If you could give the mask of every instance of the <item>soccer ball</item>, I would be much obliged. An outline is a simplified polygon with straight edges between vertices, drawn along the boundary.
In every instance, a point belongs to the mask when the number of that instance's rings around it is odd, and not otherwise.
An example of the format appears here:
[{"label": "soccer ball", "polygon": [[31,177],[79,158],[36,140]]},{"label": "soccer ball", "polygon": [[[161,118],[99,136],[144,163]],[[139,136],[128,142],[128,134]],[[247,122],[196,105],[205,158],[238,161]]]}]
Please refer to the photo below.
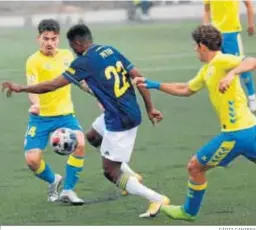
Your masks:
[{"label": "soccer ball", "polygon": [[65,128],[59,128],[52,133],[50,141],[52,147],[54,152],[60,155],[68,155],[72,153],[76,148],[78,144],[77,138],[75,133],[71,129]]}]

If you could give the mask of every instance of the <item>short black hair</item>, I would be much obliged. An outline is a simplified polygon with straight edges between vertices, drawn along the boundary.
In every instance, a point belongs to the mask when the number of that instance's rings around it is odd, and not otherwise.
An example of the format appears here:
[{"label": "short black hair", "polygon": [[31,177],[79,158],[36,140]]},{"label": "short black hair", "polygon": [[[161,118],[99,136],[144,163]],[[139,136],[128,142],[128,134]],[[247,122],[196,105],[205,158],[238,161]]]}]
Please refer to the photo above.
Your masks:
[{"label": "short black hair", "polygon": [[41,34],[46,31],[50,31],[54,32],[58,34],[60,33],[60,26],[58,22],[59,21],[57,21],[53,19],[45,19],[41,21],[38,26],[38,30],[39,34]]},{"label": "short black hair", "polygon": [[89,28],[89,27],[84,24],[78,24],[73,26],[68,30],[67,35],[67,39],[70,41],[72,41],[76,39],[91,41],[93,40],[92,34]]},{"label": "short black hair", "polygon": [[221,49],[222,41],[222,37],[221,32],[211,25],[199,25],[192,33],[193,40],[199,45],[202,44],[204,44],[209,50],[214,51],[218,51]]}]

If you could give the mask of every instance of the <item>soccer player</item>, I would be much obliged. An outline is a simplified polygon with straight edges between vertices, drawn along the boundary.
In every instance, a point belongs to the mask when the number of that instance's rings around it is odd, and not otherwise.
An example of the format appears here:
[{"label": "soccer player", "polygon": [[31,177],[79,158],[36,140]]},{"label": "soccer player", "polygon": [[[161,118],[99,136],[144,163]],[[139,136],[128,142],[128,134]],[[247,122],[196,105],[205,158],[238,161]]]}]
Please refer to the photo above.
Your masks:
[{"label": "soccer player", "polygon": [[[69,202],[73,204],[82,204],[85,202],[78,197],[74,191],[75,185],[77,184],[79,175],[83,167],[84,157],[84,148],[85,144],[84,137],[80,124],[74,115],[74,110],[71,98],[71,86],[67,86],[50,93],[39,95],[33,94],[29,94],[29,98],[31,105],[29,111],[30,113],[28,126],[25,138],[25,157],[28,167],[33,171],[35,176],[49,184],[48,201],[53,202],[57,201],[58,199]],[[40,48],[28,58],[26,65],[26,73],[28,85],[32,85],[50,80],[67,69],[73,60],[73,56],[70,50],[64,49],[58,49],[59,39],[60,27],[57,21],[51,19],[41,20],[38,26],[38,39]],[[42,157],[43,151],[47,145],[50,133],[61,127],[69,128],[76,131],[78,142],[78,146],[74,153],[68,157],[66,168],[66,175],[64,183],[64,189],[59,197],[58,188],[62,180],[62,176],[54,172],[48,164],[46,164]]]},{"label": "soccer player", "polygon": [[[135,83],[140,87],[157,89],[168,94],[181,97],[188,97],[193,95],[200,90],[206,87],[208,90],[210,100],[220,120],[221,132],[200,149],[190,160],[187,167],[189,176],[187,192],[184,205],[180,206],[162,206],[162,211],[171,218],[190,221],[194,220],[199,212],[204,195],[207,188],[207,183],[206,172],[210,169],[219,166],[226,166],[236,158],[241,155],[252,161],[256,161],[256,118],[249,109],[244,91],[241,86],[239,78],[235,77],[231,82],[229,88],[224,92],[219,90],[222,81],[229,70],[238,66],[242,62],[243,57],[228,54],[224,54],[220,51],[222,42],[221,33],[214,27],[210,25],[202,25],[193,31],[192,36],[195,43],[195,47],[198,57],[201,62],[205,63],[196,76],[187,83],[161,83],[139,78],[135,79]],[[240,74],[243,71],[239,71],[234,74]]]},{"label": "soccer player", "polygon": [[[88,142],[92,146],[99,150],[100,150],[105,130],[106,130],[106,126],[104,118],[104,109],[102,105],[98,102],[99,109],[100,109],[102,113],[95,119],[90,128],[86,133],[86,138]],[[127,173],[136,177],[141,184],[143,180],[143,177],[139,174],[133,171],[130,167],[126,162],[122,162],[121,167],[120,167],[122,172]],[[89,94],[93,96],[95,96],[84,80],[80,82],[80,87]],[[122,193],[125,197],[129,193],[123,189]]]},{"label": "soccer player", "polygon": [[[240,1],[236,0],[223,0],[219,1],[213,0],[204,0],[204,24],[209,24],[211,20],[213,26],[215,26],[222,34],[223,39],[222,46],[222,52],[224,53],[236,55],[243,55],[243,49],[241,37],[240,33],[242,29],[240,21],[240,17],[239,10]],[[245,85],[247,91],[249,102],[249,106],[252,112],[256,112],[256,99],[252,73],[251,72],[241,73],[241,77]],[[254,15],[253,2],[250,0],[243,0],[244,3],[247,9],[248,25],[247,31],[250,36],[254,34],[255,29],[254,24]]]},{"label": "soccer player", "polygon": [[[155,216],[159,211],[162,204],[168,204],[170,199],[150,189],[143,185],[132,175],[121,170],[121,165],[123,162],[128,163],[130,159],[134,146],[138,127],[141,122],[141,112],[136,99],[135,91],[131,83],[131,78],[142,76],[132,63],[113,47],[105,45],[100,45],[94,44],[90,29],[86,25],[81,24],[71,27],[68,32],[67,36],[70,46],[78,56],[71,64],[69,68],[58,77],[52,80],[29,86],[18,85],[10,82],[6,82],[2,84],[3,88],[8,88],[7,96],[14,92],[23,92],[41,94],[54,91],[73,83],[81,88],[80,82],[85,80],[91,90],[98,100],[104,107],[104,117],[106,128],[101,145],[101,153],[102,157],[104,174],[107,179],[130,194],[138,195],[148,199],[150,203],[149,208],[146,213],[142,214],[141,217],[146,217]],[[153,107],[149,91],[146,89],[139,89],[144,100],[149,119],[159,121],[162,119],[162,114]]]},{"label": "soccer player", "polygon": [[[102,142],[105,130],[106,130],[106,126],[104,118],[104,110],[103,106],[99,103],[98,102],[99,107],[102,112],[94,121],[91,126],[91,127],[86,133],[86,138],[89,144],[97,149],[100,149]],[[139,174],[133,171],[130,167],[126,162],[122,162],[121,166],[121,170],[126,173],[128,173],[136,177],[141,184],[143,180],[143,177]],[[89,87],[85,85],[86,86],[84,86],[87,92],[90,93],[90,91]],[[128,192],[124,190],[123,192],[122,190],[122,195],[128,195]]]}]

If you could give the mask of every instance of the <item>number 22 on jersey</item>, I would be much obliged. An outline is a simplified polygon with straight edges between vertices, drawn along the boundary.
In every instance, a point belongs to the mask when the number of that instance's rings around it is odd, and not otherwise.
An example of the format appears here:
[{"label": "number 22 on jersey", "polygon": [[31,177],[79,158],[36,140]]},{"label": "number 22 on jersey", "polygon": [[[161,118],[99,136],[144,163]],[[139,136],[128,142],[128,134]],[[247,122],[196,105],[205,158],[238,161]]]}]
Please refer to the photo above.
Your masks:
[{"label": "number 22 on jersey", "polygon": [[[127,73],[123,66],[121,61],[117,61],[116,64],[116,66],[108,66],[105,70],[105,75],[108,80],[110,80],[113,74],[114,78],[114,91],[115,95],[117,98],[122,96],[127,90],[130,86],[130,84],[127,80],[126,73],[127,75]],[[120,83],[120,78],[122,82],[122,86]],[[120,75],[121,73],[121,77]]]}]

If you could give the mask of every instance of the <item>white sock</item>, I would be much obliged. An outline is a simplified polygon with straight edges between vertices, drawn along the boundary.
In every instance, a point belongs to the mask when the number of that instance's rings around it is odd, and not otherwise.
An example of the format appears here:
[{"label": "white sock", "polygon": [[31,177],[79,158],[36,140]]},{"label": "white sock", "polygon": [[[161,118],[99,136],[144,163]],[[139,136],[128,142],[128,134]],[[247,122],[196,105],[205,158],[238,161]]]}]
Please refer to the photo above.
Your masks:
[{"label": "white sock", "polygon": [[256,100],[256,98],[255,94],[248,96],[248,99],[252,101],[255,100]]},{"label": "white sock", "polygon": [[121,168],[122,172],[127,173],[133,176],[137,174],[130,168],[128,164],[123,162],[121,165]]},{"label": "white sock", "polygon": [[138,195],[142,197],[147,199],[152,202],[158,201],[162,201],[163,197],[158,193],[154,191],[153,190],[148,188],[140,183],[139,182],[136,177],[132,176],[130,176],[127,182],[126,186],[126,190],[129,194]]}]

